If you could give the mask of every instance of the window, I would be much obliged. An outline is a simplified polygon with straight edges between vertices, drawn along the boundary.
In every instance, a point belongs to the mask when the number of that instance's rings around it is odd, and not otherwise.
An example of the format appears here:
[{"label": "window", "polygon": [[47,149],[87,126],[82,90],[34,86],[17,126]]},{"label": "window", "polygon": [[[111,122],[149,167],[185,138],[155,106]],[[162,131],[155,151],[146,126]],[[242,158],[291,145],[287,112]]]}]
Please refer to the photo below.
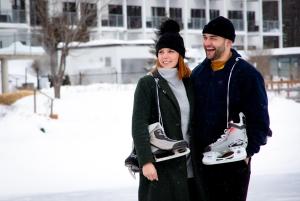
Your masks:
[{"label": "window", "polygon": [[97,24],[97,5],[93,3],[81,3],[81,17],[85,18],[86,25],[89,26],[96,26]]},{"label": "window", "polygon": [[165,8],[163,7],[151,7],[152,13],[152,17],[149,19],[148,19],[146,23],[147,23],[147,27],[151,27],[154,28],[159,27],[161,23],[165,17]]},{"label": "window", "polygon": [[15,0],[11,1],[12,3],[12,9],[16,9],[25,10],[25,0]]},{"label": "window", "polygon": [[76,3],[72,2],[64,2],[63,5],[63,11],[66,12],[76,12]]},{"label": "window", "polygon": [[118,27],[124,26],[123,25],[123,17],[122,6],[120,5],[114,5],[110,4],[108,7],[109,10],[108,23],[109,26]]},{"label": "window", "polygon": [[109,57],[105,57],[105,67],[111,67],[111,58]]},{"label": "window", "polygon": [[77,16],[76,12],[77,8],[76,7],[76,3],[72,2],[64,2],[63,5],[63,12],[64,16],[69,24],[76,24],[77,20]]},{"label": "window", "polygon": [[210,19],[213,19],[219,16],[220,14],[219,15],[219,10],[215,10],[213,9],[211,10],[210,11]]},{"label": "window", "polygon": [[164,17],[165,15],[165,8],[163,7],[153,7],[151,8],[152,10],[152,16],[156,17],[157,16]]},{"label": "window", "polygon": [[183,26],[182,19],[182,12],[181,8],[170,8],[170,18],[171,18],[177,21],[182,29]]},{"label": "window", "polygon": [[191,9],[191,17],[194,18],[205,18],[205,10],[203,9]]},{"label": "window", "polygon": [[205,10],[203,9],[191,9],[191,18],[189,24],[188,23],[188,28],[193,29],[202,29],[206,22],[205,19],[206,19],[205,14]]},{"label": "window", "polygon": [[108,6],[109,8],[109,14],[115,14],[122,15],[122,6],[120,5],[110,5]]},{"label": "window", "polygon": [[12,3],[12,21],[15,23],[25,23],[26,21],[25,4],[25,0],[13,0]]},{"label": "window", "polygon": [[127,24],[128,28],[140,28],[142,27],[141,10],[141,6],[127,6]]},{"label": "window", "polygon": [[39,16],[38,18],[39,14],[37,13],[41,12],[45,14],[46,15],[48,14],[47,10],[48,6],[48,2],[44,1],[39,1],[39,5],[37,2],[37,0],[31,0],[30,3],[30,24],[33,26],[40,25],[41,23]]},{"label": "window", "polygon": [[231,10],[232,11],[228,11],[228,17],[232,22],[236,30],[242,30],[244,29],[243,24],[243,12],[238,10],[237,11]]},{"label": "window", "polygon": [[258,31],[259,29],[258,25],[256,25],[255,18],[255,12],[253,11],[248,11],[247,13],[248,27],[248,31]]},{"label": "window", "polygon": [[264,48],[278,48],[279,46],[279,38],[276,36],[264,36],[263,39],[263,44]]}]

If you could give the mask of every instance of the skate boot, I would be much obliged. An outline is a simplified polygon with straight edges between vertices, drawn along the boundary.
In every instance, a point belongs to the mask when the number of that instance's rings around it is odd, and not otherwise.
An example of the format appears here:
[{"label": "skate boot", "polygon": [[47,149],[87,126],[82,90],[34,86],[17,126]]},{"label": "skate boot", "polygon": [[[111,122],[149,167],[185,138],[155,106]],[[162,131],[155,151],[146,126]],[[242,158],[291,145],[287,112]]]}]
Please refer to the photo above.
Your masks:
[{"label": "skate boot", "polygon": [[125,160],[125,165],[128,169],[130,174],[132,175],[134,179],[136,178],[135,175],[135,173],[139,172],[139,170],[140,170],[138,161],[135,149],[134,147],[132,151],[130,154]]},{"label": "skate boot", "polygon": [[184,140],[175,140],[171,139],[166,136],[162,127],[160,123],[156,122],[148,126],[148,128],[150,136],[151,149],[154,156],[156,162],[164,161],[170,159],[175,158],[186,155],[191,151],[188,147],[188,143]]},{"label": "skate boot", "polygon": [[202,162],[207,165],[211,165],[225,163],[233,162],[243,160],[247,157],[246,149],[248,141],[246,131],[246,127],[243,120],[244,116],[244,113],[239,113],[240,123],[229,122],[228,128],[227,128],[222,136],[215,142],[211,144],[206,148]]}]

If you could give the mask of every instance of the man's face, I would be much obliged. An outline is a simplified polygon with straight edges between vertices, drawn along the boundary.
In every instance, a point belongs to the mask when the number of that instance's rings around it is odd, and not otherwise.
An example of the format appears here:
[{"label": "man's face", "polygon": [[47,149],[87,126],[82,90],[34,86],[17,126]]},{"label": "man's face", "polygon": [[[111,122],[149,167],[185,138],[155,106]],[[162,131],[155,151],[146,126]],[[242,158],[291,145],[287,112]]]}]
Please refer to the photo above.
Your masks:
[{"label": "man's face", "polygon": [[203,35],[203,45],[206,53],[206,57],[211,60],[222,60],[222,58],[226,55],[224,55],[226,50],[230,49],[230,47],[228,44],[228,42],[229,40],[219,36],[211,34],[206,33],[204,34]]}]

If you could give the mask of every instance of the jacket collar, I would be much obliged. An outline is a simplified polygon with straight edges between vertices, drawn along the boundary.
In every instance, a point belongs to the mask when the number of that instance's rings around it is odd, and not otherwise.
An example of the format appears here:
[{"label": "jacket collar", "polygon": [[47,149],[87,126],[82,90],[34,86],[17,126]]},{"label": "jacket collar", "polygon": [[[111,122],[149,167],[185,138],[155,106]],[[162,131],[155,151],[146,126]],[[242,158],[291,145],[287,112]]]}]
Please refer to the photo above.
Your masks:
[{"label": "jacket collar", "polygon": [[161,89],[162,93],[171,101],[179,113],[180,115],[180,107],[178,102],[167,81],[167,80],[162,77],[159,73],[157,69],[152,73],[152,74],[154,78],[158,78],[159,79],[158,84],[159,89]]},{"label": "jacket collar", "polygon": [[[232,66],[235,62],[237,57],[241,57],[241,56],[235,49],[231,49],[232,55],[229,59],[225,64],[224,70],[225,69],[229,67],[231,68]],[[206,58],[205,59],[203,62],[203,65],[207,67],[212,68],[210,67],[211,65],[211,60]]]}]

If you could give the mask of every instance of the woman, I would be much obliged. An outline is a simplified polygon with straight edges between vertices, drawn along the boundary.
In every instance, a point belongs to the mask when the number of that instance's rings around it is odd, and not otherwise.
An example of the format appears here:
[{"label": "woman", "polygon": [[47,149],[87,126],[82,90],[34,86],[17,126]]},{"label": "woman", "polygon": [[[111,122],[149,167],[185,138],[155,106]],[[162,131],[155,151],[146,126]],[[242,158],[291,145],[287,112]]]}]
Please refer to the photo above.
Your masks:
[{"label": "woman", "polygon": [[185,49],[183,40],[179,33],[180,29],[178,23],[173,20],[168,19],[160,27],[158,40],[155,46],[157,59],[155,69],[149,74],[141,78],[137,85],[134,97],[134,102],[132,122],[132,134],[141,170],[138,196],[140,201],[190,201],[192,188],[187,184],[193,184],[193,174],[190,157],[189,156],[183,156],[160,162],[156,162],[151,151],[151,147],[149,138],[148,125],[157,122],[159,118],[157,106],[156,85],[154,78],[158,78],[158,95],[164,131],[168,138],[175,140],[183,140],[190,141],[189,137],[191,130],[191,120],[193,108],[193,101],[191,84],[189,77],[191,73],[190,69],[184,64]]}]

